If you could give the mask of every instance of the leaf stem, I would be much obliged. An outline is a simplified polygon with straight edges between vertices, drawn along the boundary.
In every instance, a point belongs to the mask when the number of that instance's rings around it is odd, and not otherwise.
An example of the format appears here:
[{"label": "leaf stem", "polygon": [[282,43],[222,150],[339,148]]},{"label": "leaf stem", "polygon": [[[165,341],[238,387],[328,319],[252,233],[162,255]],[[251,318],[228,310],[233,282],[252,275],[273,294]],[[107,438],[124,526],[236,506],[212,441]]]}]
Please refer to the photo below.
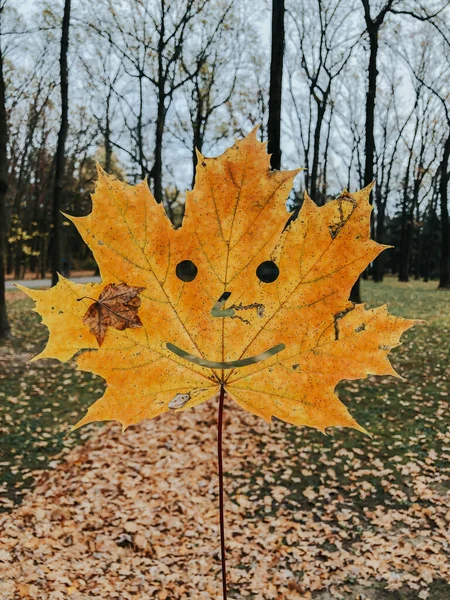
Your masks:
[{"label": "leaf stem", "polygon": [[224,510],[224,488],[223,465],[222,439],[223,437],[223,415],[225,391],[223,385],[221,385],[220,389],[218,419],[218,464],[219,486],[219,501],[220,523],[221,553],[222,579],[223,599],[227,600],[226,562],[225,533]]}]

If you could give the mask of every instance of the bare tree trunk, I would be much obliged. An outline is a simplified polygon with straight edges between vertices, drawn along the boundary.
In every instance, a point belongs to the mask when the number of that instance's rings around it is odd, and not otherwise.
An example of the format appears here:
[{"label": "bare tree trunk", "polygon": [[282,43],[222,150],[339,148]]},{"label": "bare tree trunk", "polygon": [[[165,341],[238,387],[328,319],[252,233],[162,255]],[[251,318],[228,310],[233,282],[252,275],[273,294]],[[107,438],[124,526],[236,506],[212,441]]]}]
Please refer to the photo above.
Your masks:
[{"label": "bare tree trunk", "polygon": [[330,142],[331,126],[333,115],[333,106],[331,106],[330,115],[327,132],[324,151],[324,158],[322,180],[322,204],[325,204],[327,198],[328,190],[328,158]]},{"label": "bare tree trunk", "polygon": [[143,74],[141,71],[139,74],[139,110],[137,126],[137,135],[138,149],[139,164],[141,172],[141,178],[144,179],[146,175],[145,161],[143,145],[143,131],[142,127],[143,115]]},{"label": "bare tree trunk", "polygon": [[424,282],[428,282],[432,276],[432,259],[434,252],[434,245],[435,225],[437,212],[437,208],[439,189],[439,182],[437,177],[434,179],[432,196],[428,210],[428,215],[424,223],[424,252],[425,256],[424,265],[424,276],[423,278]]},{"label": "bare tree trunk", "polygon": [[155,147],[154,162],[152,170],[153,186],[153,191],[155,199],[158,203],[161,203],[163,199],[162,174],[162,151],[163,137],[166,114],[164,86],[164,82],[161,80],[158,98],[157,118],[156,125]]},{"label": "bare tree trunk", "polygon": [[110,104],[112,91],[110,87],[106,101],[105,129],[104,136],[105,158],[104,168],[107,173],[111,173],[112,157],[111,129],[110,118]]},{"label": "bare tree trunk", "polygon": [[402,215],[402,235],[400,247],[400,259],[398,281],[401,282],[409,282],[410,262],[411,249],[413,232],[412,214],[409,212],[404,212]]},{"label": "bare tree trunk", "polygon": [[[369,43],[370,47],[368,74],[368,85],[366,97],[366,114],[365,137],[365,156],[364,179],[364,185],[367,186],[373,181],[374,173],[374,124],[375,112],[377,69],[378,39],[378,27],[373,28],[368,24]],[[358,278],[351,291],[350,300],[357,303],[362,303],[360,288],[360,278]]]},{"label": "bare tree trunk", "polygon": [[[417,226],[415,238],[415,253],[414,278],[417,282],[421,277],[422,255],[422,251],[423,247],[422,240],[423,233],[421,227]],[[417,210],[416,222],[419,222],[419,211]]]},{"label": "bare tree trunk", "polygon": [[[384,243],[385,222],[387,202],[389,193],[393,170],[394,161],[399,143],[402,138],[403,131],[409,121],[409,117],[400,129],[396,139],[387,170],[386,181],[381,180],[379,185],[375,189],[376,217],[375,238],[377,242]],[[384,275],[385,253],[382,253],[375,258],[373,265],[373,282],[382,282]],[[385,129],[384,144],[385,150],[387,142],[387,127]],[[383,151],[383,165],[387,162]]]},{"label": "bare tree trunk", "polygon": [[423,163],[419,163],[418,171],[414,180],[412,198],[412,203],[407,211],[405,225],[406,226],[404,243],[401,249],[401,259],[399,275],[399,281],[408,282],[411,269],[411,259],[413,247],[415,228],[414,211],[418,212],[419,206],[419,196],[421,180],[419,178],[420,171],[423,170]]},{"label": "bare tree trunk", "polygon": [[398,280],[401,282],[408,282],[409,278],[408,274],[409,270],[409,266],[407,260],[407,253],[406,249],[409,242],[409,237],[412,226],[412,217],[409,212],[408,205],[409,183],[409,175],[411,158],[411,154],[409,159],[405,174],[403,196],[401,208],[401,227],[399,264]]},{"label": "bare tree trunk", "polygon": [[5,104],[5,86],[3,74],[3,55],[0,47],[0,339],[6,339],[11,337],[11,332],[7,315],[6,306],[5,283],[5,263],[6,241],[6,211],[5,198],[8,188],[8,169],[7,146],[7,120]]},{"label": "bare tree trunk", "polygon": [[203,102],[200,90],[198,88],[196,96],[197,98],[196,114],[195,118],[192,123],[193,127],[193,136],[192,159],[193,164],[192,185],[193,190],[195,183],[196,170],[197,162],[197,150],[201,153],[203,144],[202,133],[202,122],[203,106]]},{"label": "bare tree trunk", "polygon": [[442,228],[441,239],[440,278],[439,285],[439,289],[446,289],[450,288],[450,225],[448,205],[448,166],[450,154],[450,135],[448,135],[444,148],[444,152],[440,166],[440,181],[439,190],[441,214],[441,224]]},{"label": "bare tree trunk", "polygon": [[162,148],[166,111],[165,100],[166,102],[166,91],[165,84],[167,72],[164,72],[163,57],[165,38],[165,23],[166,13],[165,0],[161,0],[161,19],[159,32],[158,49],[158,76],[157,99],[157,113],[155,139],[154,161],[151,173],[153,181],[153,192],[155,199],[158,203],[162,203],[163,198],[162,181]]},{"label": "bare tree trunk", "polygon": [[[384,236],[385,224],[386,202],[383,202],[381,196],[382,190],[376,190],[377,200],[377,208],[376,233],[376,240],[380,242],[383,240]],[[373,266],[373,280],[377,282],[382,282],[384,275],[384,252],[375,259]]]},{"label": "bare tree trunk", "polygon": [[271,165],[273,169],[281,169],[281,164],[280,131],[281,125],[282,78],[283,74],[284,42],[285,38],[284,29],[284,24],[285,4],[284,0],[272,0],[272,42],[270,76],[269,110],[268,127],[268,151],[271,155]]},{"label": "bare tree trunk", "polygon": [[320,103],[317,103],[317,110],[318,110],[314,136],[313,158],[310,182],[310,196],[319,205],[324,204],[317,198],[318,178],[319,155],[320,151],[320,142],[322,125],[327,105],[327,97],[326,95]]},{"label": "bare tree trunk", "polygon": [[56,285],[58,278],[58,273],[62,271],[62,243],[61,236],[62,232],[61,219],[61,205],[65,164],[65,146],[68,130],[68,71],[67,58],[69,43],[69,32],[70,20],[71,0],[65,0],[62,27],[60,60],[61,92],[61,121],[59,130],[55,160],[55,178],[53,196],[52,219],[53,217],[52,242],[52,255],[51,259],[52,269],[52,285]]},{"label": "bare tree trunk", "polygon": [[378,43],[378,28],[369,30],[370,54],[369,58],[368,79],[368,87],[366,97],[366,113],[365,136],[365,158],[364,185],[366,186],[372,183],[374,175],[374,153],[375,149],[374,136],[375,104],[376,99],[377,67]]},{"label": "bare tree trunk", "polygon": [[[365,151],[364,186],[371,184],[374,177],[374,154],[375,150],[374,135],[374,127],[375,115],[377,71],[378,43],[378,34],[386,15],[390,10],[394,0],[388,0],[382,8],[376,18],[372,18],[370,14],[370,4],[369,0],[361,0],[363,5],[370,49],[368,71],[368,85],[366,99]],[[353,286],[350,296],[350,300],[357,303],[361,303],[360,282],[360,277]]]}]

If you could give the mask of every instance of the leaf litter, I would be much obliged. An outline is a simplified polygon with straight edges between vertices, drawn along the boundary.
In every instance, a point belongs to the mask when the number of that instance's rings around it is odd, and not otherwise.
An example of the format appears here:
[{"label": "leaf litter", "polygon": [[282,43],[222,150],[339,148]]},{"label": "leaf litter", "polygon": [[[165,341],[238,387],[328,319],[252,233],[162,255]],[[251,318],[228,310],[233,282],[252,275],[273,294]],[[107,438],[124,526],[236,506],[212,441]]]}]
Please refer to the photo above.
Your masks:
[{"label": "leaf litter", "polygon": [[[362,598],[371,598],[371,585],[378,583],[386,590],[410,590],[415,598],[433,598],[429,591],[436,580],[450,581],[448,546],[450,542],[448,496],[445,486],[448,479],[436,464],[448,457],[450,434],[440,436],[448,451],[445,457],[431,451],[422,459],[415,455],[385,462],[376,455],[377,437],[371,442],[352,432],[344,441],[339,431],[322,445],[318,433],[314,436],[279,422],[270,425],[246,412],[227,400],[225,418],[226,511],[230,598],[271,599],[309,599],[326,590],[334,598],[350,598],[352,582],[367,588]],[[0,598],[77,599],[93,598],[148,599],[215,599],[220,597],[220,575],[216,461],[215,403],[207,403],[176,416],[168,414],[129,428],[123,435],[117,423],[103,426],[84,446],[74,449],[55,470],[43,473],[33,491],[19,508],[0,519]]]}]

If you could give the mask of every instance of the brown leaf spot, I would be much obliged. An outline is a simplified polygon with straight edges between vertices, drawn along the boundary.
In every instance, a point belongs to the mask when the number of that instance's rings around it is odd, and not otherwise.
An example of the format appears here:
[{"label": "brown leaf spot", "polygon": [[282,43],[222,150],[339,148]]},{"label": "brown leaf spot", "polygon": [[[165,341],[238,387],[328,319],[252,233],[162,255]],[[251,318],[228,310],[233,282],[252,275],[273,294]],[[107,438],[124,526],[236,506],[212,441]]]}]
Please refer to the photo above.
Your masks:
[{"label": "brown leaf spot", "polygon": [[355,209],[357,205],[356,201],[347,193],[343,192],[337,199],[339,216],[335,222],[329,225],[329,229],[332,239],[335,239],[338,234],[351,216]]},{"label": "brown leaf spot", "polygon": [[144,287],[137,287],[129,286],[124,283],[120,284],[110,284],[106,285],[99,297],[88,309],[83,319],[84,323],[89,326],[90,330],[95,336],[100,347],[104,340],[108,327],[113,327],[118,330],[122,331],[128,328],[134,328],[143,327],[137,312],[142,300],[136,296],[143,291]]}]

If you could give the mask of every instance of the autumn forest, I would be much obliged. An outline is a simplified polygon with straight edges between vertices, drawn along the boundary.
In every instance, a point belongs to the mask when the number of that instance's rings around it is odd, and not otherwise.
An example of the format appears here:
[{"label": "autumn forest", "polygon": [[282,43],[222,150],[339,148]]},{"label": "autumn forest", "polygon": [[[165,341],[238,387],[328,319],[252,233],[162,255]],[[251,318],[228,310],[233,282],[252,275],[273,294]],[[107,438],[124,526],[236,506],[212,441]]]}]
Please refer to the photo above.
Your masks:
[{"label": "autumn forest", "polygon": [[305,189],[319,205],[336,196],[345,187],[353,191],[375,180],[373,232],[376,240],[396,247],[373,263],[368,276],[380,281],[387,272],[406,282],[410,278],[439,279],[441,288],[449,285],[449,227],[448,206],[450,29],[447,2],[422,2],[347,0],[301,0],[276,4],[283,17],[274,20],[272,54],[270,3],[212,0],[177,2],[130,0],[121,3],[101,0],[93,13],[91,3],[83,0],[61,3],[28,2],[21,5],[5,0],[1,4],[1,59],[0,129],[3,262],[6,275],[19,280],[29,273],[38,278],[53,270],[96,269],[91,255],[59,210],[81,216],[89,211],[96,163],[130,183],[146,177],[157,201],[162,202],[176,225],[182,220],[184,193],[192,184],[197,149],[206,155],[220,154],[234,137],[245,135],[259,123],[261,139],[269,138],[275,162],[286,168],[301,166],[306,169],[288,206],[290,210],[301,204]]}]

